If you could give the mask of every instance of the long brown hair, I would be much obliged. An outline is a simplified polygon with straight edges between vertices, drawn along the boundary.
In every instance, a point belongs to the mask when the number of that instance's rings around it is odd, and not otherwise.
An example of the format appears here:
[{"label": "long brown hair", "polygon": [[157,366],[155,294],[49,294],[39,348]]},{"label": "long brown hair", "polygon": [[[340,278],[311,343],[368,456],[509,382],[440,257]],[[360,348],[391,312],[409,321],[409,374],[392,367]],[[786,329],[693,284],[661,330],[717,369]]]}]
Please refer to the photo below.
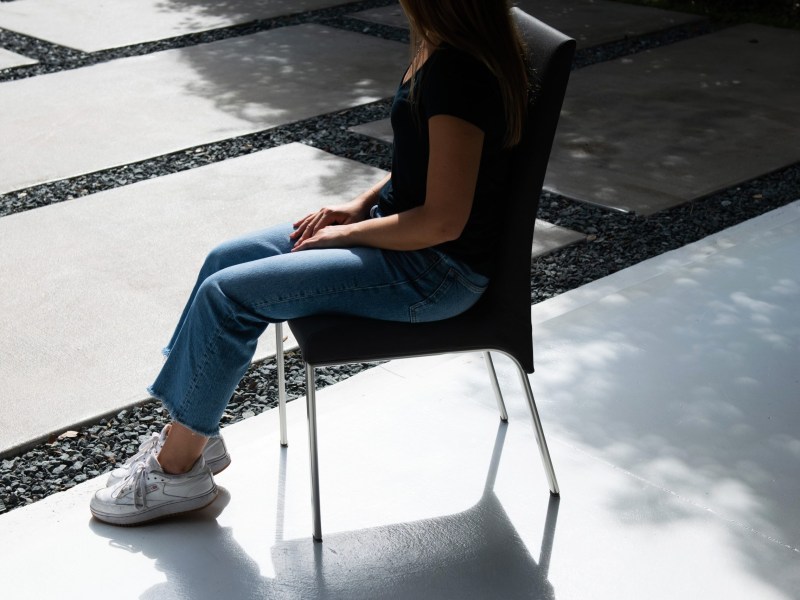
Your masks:
[{"label": "long brown hair", "polygon": [[411,45],[412,63],[424,44],[434,48],[443,43],[468,53],[485,65],[498,80],[504,105],[507,127],[504,146],[510,147],[518,143],[522,135],[528,99],[528,83],[527,72],[523,57],[523,43],[511,16],[508,0],[399,0],[411,24]]}]

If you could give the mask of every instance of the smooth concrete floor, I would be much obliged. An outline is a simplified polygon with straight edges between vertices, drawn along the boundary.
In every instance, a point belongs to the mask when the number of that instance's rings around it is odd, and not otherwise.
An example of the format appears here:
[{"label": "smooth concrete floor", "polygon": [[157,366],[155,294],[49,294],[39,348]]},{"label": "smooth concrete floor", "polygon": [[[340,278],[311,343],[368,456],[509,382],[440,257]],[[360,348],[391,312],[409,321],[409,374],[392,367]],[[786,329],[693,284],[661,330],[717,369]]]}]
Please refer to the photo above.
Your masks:
[{"label": "smooth concrete floor", "polygon": [[[701,17],[690,14],[603,0],[515,0],[512,4],[575,39],[579,48],[594,46],[701,21]],[[408,29],[408,20],[399,6],[388,6],[354,13],[352,16],[368,21]]]},{"label": "smooth concrete floor", "polygon": [[341,0],[228,0],[221,2],[214,0],[118,0],[111,2],[98,2],[94,0],[16,0],[0,4],[0,27],[58,44],[87,52],[91,52],[169,38],[264,19],[287,15],[341,4]]},{"label": "smooth concrete floor", "polygon": [[243,37],[110,61],[92,66],[3,83],[0,87],[0,127],[5,141],[0,147],[0,194],[42,183],[79,175],[249,133],[363,104],[393,95],[407,59],[406,45],[319,25],[302,25],[275,29]]},{"label": "smooth concrete floor", "polygon": [[501,426],[481,358],[472,354],[390,362],[321,391],[318,398],[324,542],[312,543],[303,401],[289,403],[289,449],[279,449],[277,411],[271,411],[223,430],[235,462],[216,479],[224,490],[212,506],[193,515],[139,528],[115,528],[92,521],[87,504],[102,477],[0,517],[0,550],[0,570],[5,598],[107,598],[170,598],[513,599],[797,599],[800,581],[797,367],[800,285],[800,201],[787,207],[532,307],[537,365],[532,381],[562,491],[560,501],[551,501],[518,380],[507,360],[496,360],[510,420]]}]

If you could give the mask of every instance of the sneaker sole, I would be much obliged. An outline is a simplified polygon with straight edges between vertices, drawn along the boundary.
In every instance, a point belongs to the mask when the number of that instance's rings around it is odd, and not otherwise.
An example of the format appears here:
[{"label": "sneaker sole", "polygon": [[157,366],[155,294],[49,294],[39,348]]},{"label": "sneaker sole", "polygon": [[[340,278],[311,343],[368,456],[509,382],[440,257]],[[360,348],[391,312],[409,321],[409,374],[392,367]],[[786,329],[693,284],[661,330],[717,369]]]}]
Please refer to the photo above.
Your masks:
[{"label": "sneaker sole", "polygon": [[118,526],[136,526],[202,509],[213,503],[220,492],[216,485],[207,493],[192,499],[182,500],[158,506],[139,513],[126,515],[108,514],[96,510],[90,506],[90,510],[95,518],[106,523]]}]

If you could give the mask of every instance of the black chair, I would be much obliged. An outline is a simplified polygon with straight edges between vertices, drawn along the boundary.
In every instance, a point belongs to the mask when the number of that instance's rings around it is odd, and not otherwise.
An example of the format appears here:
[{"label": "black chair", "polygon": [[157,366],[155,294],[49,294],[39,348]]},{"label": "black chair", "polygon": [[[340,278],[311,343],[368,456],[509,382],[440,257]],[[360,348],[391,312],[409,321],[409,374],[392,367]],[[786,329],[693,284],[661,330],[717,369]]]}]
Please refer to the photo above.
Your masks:
[{"label": "black chair", "polygon": [[[489,351],[503,353],[516,365],[530,407],[540,452],[552,495],[559,495],[559,489],[527,374],[534,372],[530,310],[530,265],[532,238],[539,199],[575,49],[575,41],[514,7],[513,16],[525,40],[533,90],[524,136],[513,155],[511,204],[505,219],[503,241],[497,257],[498,270],[485,293],[474,307],[457,317],[437,322],[410,324],[336,315],[313,316],[288,321],[305,359],[312,488],[313,538],[321,541],[320,496],[319,492],[316,419],[315,367],[447,353],[479,351],[483,353],[502,419],[507,422],[507,415]],[[281,445],[287,445],[283,369],[282,326],[278,324],[276,328],[281,430]]]}]

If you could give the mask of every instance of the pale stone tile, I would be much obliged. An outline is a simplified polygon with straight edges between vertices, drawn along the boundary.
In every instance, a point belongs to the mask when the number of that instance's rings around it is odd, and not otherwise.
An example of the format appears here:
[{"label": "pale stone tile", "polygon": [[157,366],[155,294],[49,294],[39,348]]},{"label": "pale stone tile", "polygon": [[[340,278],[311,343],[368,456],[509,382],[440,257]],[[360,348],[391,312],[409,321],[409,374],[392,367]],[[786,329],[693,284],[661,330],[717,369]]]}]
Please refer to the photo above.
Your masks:
[{"label": "pale stone tile", "polygon": [[240,38],[113,61],[89,67],[4,83],[0,89],[0,128],[5,142],[0,145],[0,193],[115,166],[186,148],[267,129],[282,124],[357,105],[392,95],[408,55],[404,44],[315,25],[304,25],[268,31]]},{"label": "pale stone tile", "polygon": [[[577,40],[578,47],[588,47],[657,31],[702,20],[699,16],[694,15],[603,0],[520,0],[513,3],[523,10]],[[381,24],[404,28],[409,28],[407,19],[400,6],[389,6],[356,13],[352,16]]]},{"label": "pale stone tile", "polygon": [[800,105],[797,101],[797,91],[800,87],[800,32],[754,25],[743,25],[572,72],[545,184],[551,190],[574,198],[640,214],[648,214],[691,200],[800,161]]},{"label": "pale stone tile", "polygon": [[[145,390],[161,366],[160,348],[168,341],[206,253],[217,244],[236,235],[293,220],[325,204],[348,200],[381,179],[383,172],[297,143],[14,215],[0,218],[0,341],[0,379],[2,386],[0,409],[0,452],[58,429],[147,398]],[[274,333],[269,329],[257,356],[265,356],[273,342]]]},{"label": "pale stone tile", "polygon": [[409,23],[404,11],[399,5],[395,5],[361,11],[350,15],[352,17],[357,18],[362,20],[379,24],[408,29]]},{"label": "pale stone tile", "polygon": [[393,132],[391,126],[391,122],[389,118],[356,126],[351,128],[351,131],[386,142],[392,143],[393,139]]},{"label": "pale stone tile", "polygon": [[0,70],[20,66],[36,64],[38,61],[15,53],[2,48],[0,48]]},{"label": "pale stone tile", "polygon": [[532,257],[539,257],[586,239],[584,234],[537,219],[535,225],[532,249]]},{"label": "pale stone tile", "polygon": [[245,23],[255,20],[293,14],[340,4],[342,0],[227,0],[223,2],[211,0],[115,0],[111,2],[98,2],[94,0],[16,0],[11,2],[0,3],[0,27],[16,31],[58,44],[89,52],[136,44]]}]

